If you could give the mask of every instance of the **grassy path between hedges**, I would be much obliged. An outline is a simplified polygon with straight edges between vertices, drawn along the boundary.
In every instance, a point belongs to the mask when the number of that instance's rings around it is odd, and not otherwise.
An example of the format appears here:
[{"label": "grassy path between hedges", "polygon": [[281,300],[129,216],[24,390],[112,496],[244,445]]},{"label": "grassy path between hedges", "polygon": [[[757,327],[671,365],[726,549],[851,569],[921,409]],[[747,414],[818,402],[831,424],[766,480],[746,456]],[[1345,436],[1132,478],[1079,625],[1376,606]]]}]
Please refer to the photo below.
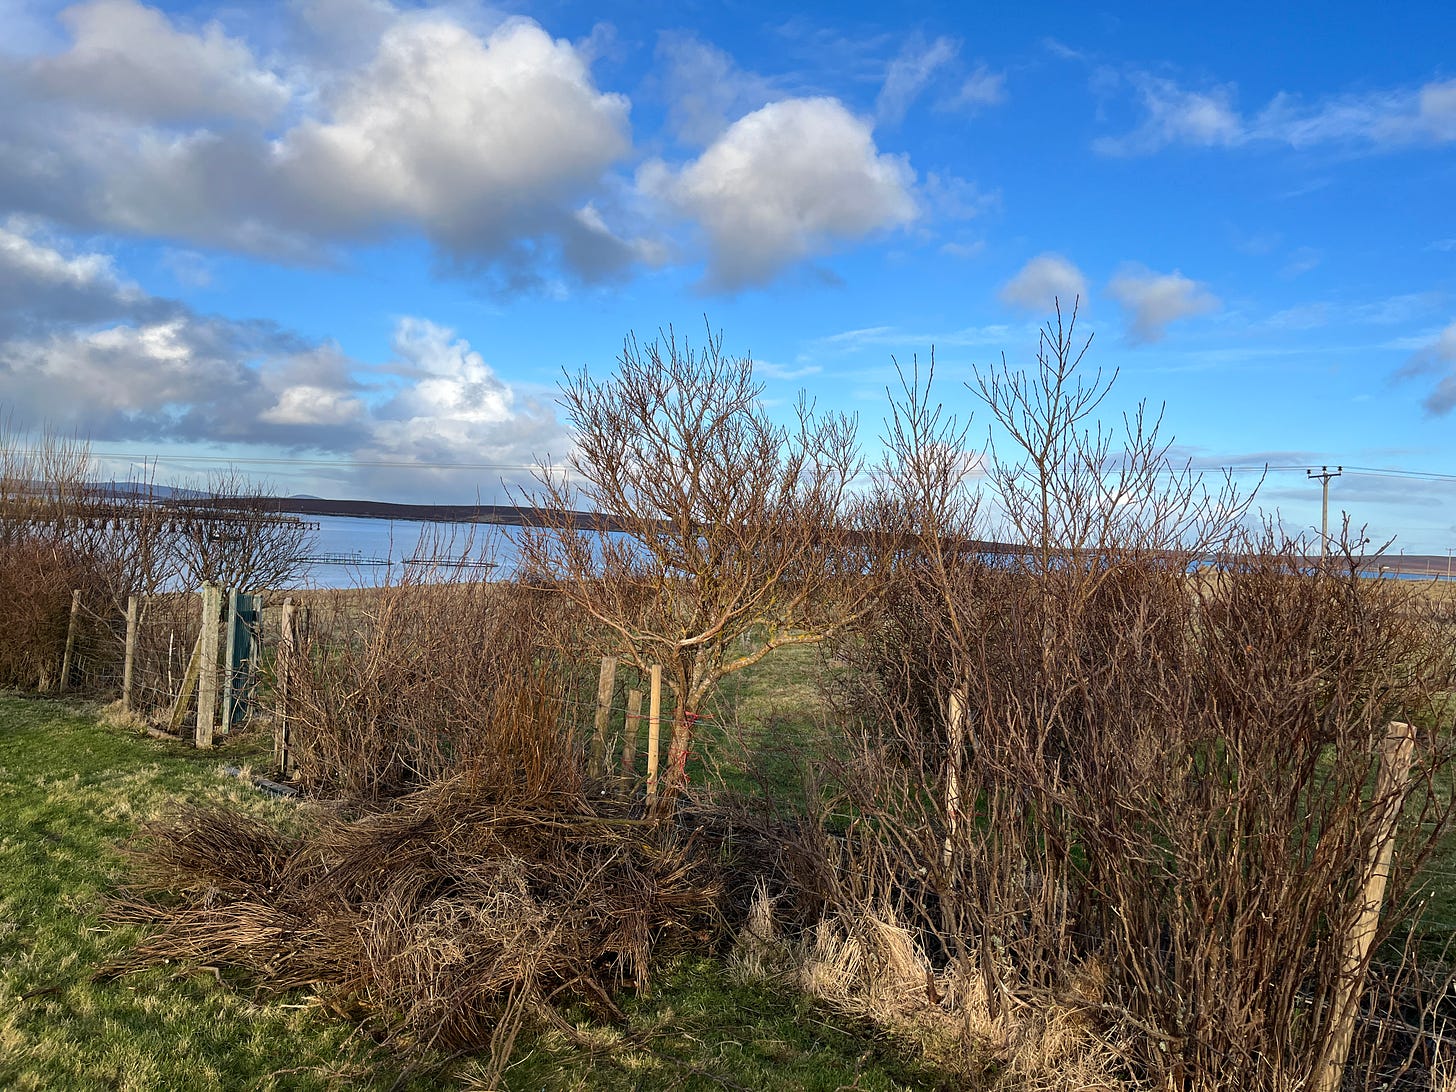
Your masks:
[{"label": "grassy path between hedges", "polygon": [[[247,764],[264,741],[236,739],[211,754],[144,738],[53,702],[0,694],[0,1089],[360,1089],[480,1087],[481,1063],[457,1060],[449,1067],[403,1074],[398,1062],[304,994],[263,994],[210,969],[163,967],[103,982],[92,981],[93,971],[124,951],[134,932],[104,927],[98,913],[100,899],[119,874],[118,847],[142,825],[180,802],[227,804],[285,822],[297,820],[296,803],[275,801],[220,773],[222,763]],[[719,961],[700,957],[670,969],[650,999],[629,999],[627,1028],[593,1026],[583,1014],[576,1027],[602,1045],[589,1056],[552,1033],[521,1042],[503,1086],[526,1089],[840,1089],[885,1090],[934,1087],[942,1082],[899,1055],[893,1044],[792,997],[730,982]]]}]

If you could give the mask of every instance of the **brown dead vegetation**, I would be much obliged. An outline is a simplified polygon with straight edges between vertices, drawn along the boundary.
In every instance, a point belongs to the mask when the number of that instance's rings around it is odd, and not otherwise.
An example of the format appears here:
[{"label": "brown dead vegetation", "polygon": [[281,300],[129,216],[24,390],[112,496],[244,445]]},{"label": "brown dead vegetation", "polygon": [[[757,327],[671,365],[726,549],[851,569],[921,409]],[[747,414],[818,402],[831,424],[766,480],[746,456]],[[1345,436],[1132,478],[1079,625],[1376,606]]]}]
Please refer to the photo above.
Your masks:
[{"label": "brown dead vegetation", "polygon": [[401,1049],[492,1052],[502,1066],[523,1019],[556,1022],[551,1005],[582,1000],[607,1015],[618,1015],[612,996],[623,984],[644,987],[655,959],[702,945],[716,929],[720,879],[692,839],[666,826],[632,819],[623,807],[561,790],[523,794],[519,787],[459,774],[355,817],[330,816],[291,836],[234,812],[193,810],[152,828],[129,852],[130,877],[110,908],[112,919],[155,926],[117,972],[166,959],[241,969],[257,985],[276,990],[306,988]]},{"label": "brown dead vegetation", "polygon": [[[1453,637],[1407,588],[1359,576],[1360,540],[1347,534],[1324,573],[1306,574],[1306,545],[1251,526],[1241,499],[1170,463],[1150,419],[1138,413],[1117,436],[1086,422],[1107,391],[1105,379],[1080,375],[1072,327],[1049,326],[1036,370],[982,374],[973,384],[1006,445],[988,453],[986,495],[1028,549],[1014,558],[944,548],[974,538],[982,515],[959,479],[965,427],[942,417],[927,384],[911,376],[894,424],[883,502],[887,520],[919,535],[921,544],[885,590],[884,609],[837,651],[859,667],[844,708],[859,721],[847,752],[819,765],[825,821],[849,829],[827,843],[815,886],[852,916],[893,914],[917,929],[935,961],[982,990],[990,1021],[1066,1006],[1089,986],[1080,969],[1102,968],[1083,1008],[1128,1075],[1154,1086],[1193,1089],[1313,1087],[1331,1055],[1344,988],[1364,986],[1365,1012],[1420,995],[1413,963],[1347,965],[1348,936],[1362,910],[1383,815],[1393,806],[1401,813],[1378,941],[1413,916],[1417,869],[1451,822],[1451,740],[1441,705],[1453,681]],[[1363,1023],[1353,1060],[1362,1080],[1386,1080],[1421,1064],[1431,1041],[1377,1033],[1382,1024]],[[1390,721],[1422,726],[1414,777],[1393,800],[1371,792]],[[1190,568],[1213,560],[1218,578],[1190,581]]]},{"label": "brown dead vegetation", "polygon": [[515,584],[473,581],[469,567],[451,567],[442,549],[439,565],[407,568],[397,583],[368,594],[315,593],[301,630],[289,709],[295,750],[294,777],[313,794],[367,800],[388,799],[461,773],[502,786],[513,785],[530,800],[546,794],[583,792],[583,772],[567,712],[586,664],[581,652],[587,642],[557,594]]}]

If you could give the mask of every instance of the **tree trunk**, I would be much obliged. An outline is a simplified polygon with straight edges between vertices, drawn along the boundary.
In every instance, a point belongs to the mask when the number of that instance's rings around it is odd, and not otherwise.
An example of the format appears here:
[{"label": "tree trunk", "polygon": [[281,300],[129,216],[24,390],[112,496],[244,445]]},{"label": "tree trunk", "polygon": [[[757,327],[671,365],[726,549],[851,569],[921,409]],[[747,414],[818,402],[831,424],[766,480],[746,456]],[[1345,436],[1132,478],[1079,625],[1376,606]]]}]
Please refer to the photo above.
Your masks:
[{"label": "tree trunk", "polygon": [[666,770],[662,789],[658,798],[656,812],[660,815],[670,815],[675,808],[676,798],[688,784],[686,764],[691,752],[692,737],[697,717],[693,710],[679,707],[674,710],[673,730],[668,749]]}]

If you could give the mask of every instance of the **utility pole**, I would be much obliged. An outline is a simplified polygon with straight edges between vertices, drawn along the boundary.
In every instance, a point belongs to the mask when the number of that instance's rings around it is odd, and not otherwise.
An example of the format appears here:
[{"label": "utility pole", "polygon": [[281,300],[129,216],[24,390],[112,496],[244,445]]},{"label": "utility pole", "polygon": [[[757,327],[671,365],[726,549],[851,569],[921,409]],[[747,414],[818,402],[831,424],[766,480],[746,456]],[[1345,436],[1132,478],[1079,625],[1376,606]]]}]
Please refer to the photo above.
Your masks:
[{"label": "utility pole", "polygon": [[1342,475],[1343,466],[1337,466],[1336,471],[1330,472],[1327,466],[1322,466],[1320,473],[1316,473],[1311,469],[1306,469],[1307,478],[1311,480],[1320,480],[1322,484],[1321,562],[1321,572],[1325,569],[1328,551],[1328,511],[1329,485],[1330,479]]}]

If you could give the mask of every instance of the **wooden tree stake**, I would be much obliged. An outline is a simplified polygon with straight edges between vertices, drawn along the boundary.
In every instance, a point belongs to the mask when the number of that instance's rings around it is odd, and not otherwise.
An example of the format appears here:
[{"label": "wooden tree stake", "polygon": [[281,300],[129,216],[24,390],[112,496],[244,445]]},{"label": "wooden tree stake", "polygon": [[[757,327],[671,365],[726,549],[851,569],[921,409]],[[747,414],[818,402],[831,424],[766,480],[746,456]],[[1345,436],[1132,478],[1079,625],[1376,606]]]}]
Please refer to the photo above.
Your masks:
[{"label": "wooden tree stake", "polygon": [[949,745],[946,762],[945,795],[946,821],[946,835],[943,853],[943,864],[949,874],[954,858],[954,846],[961,822],[961,797],[960,774],[963,763],[966,726],[966,701],[962,690],[958,687],[951,691],[947,700],[947,725]]},{"label": "wooden tree stake", "polygon": [[624,738],[620,769],[623,782],[624,791],[630,791],[631,782],[635,774],[635,757],[638,737],[640,732],[644,694],[641,690],[631,688],[628,692],[626,720],[624,728]]},{"label": "wooden tree stake", "polygon": [[229,733],[234,719],[234,707],[237,697],[235,690],[234,665],[236,657],[236,632],[238,623],[239,593],[234,589],[229,589],[226,596],[226,612],[223,620],[224,634],[224,654],[222,664],[222,710],[218,731],[224,735]]},{"label": "wooden tree stake", "polygon": [[611,711],[611,703],[619,659],[614,656],[605,656],[601,661],[595,713],[594,730],[589,770],[589,777],[598,778],[605,776],[607,765],[607,735]]},{"label": "wooden tree stake", "polygon": [[189,704],[190,698],[198,680],[203,642],[205,633],[200,633],[192,651],[179,693],[175,701],[169,718],[168,731],[174,735],[180,734],[181,724]]},{"label": "wooden tree stake", "polygon": [[296,645],[295,622],[295,606],[292,597],[286,597],[282,607],[279,644],[276,659],[276,675],[277,683],[274,737],[274,760],[280,775],[287,777],[290,758],[289,700]]},{"label": "wooden tree stake", "polygon": [[72,593],[68,625],[59,685],[59,692],[64,692],[68,689],[82,590],[76,589]]},{"label": "wooden tree stake", "polygon": [[131,712],[133,707],[134,666],[139,624],[139,595],[133,594],[128,597],[126,612],[126,629],[122,687],[122,706],[124,712]]},{"label": "wooden tree stake", "polygon": [[1328,1049],[1317,1077],[1316,1092],[1339,1092],[1345,1065],[1353,1038],[1355,1020],[1368,969],[1368,958],[1377,930],[1393,855],[1397,822],[1406,798],[1415,736],[1409,723],[1391,722],[1385,739],[1372,802],[1375,809],[1375,827],[1359,913],[1344,939],[1341,972]]}]

